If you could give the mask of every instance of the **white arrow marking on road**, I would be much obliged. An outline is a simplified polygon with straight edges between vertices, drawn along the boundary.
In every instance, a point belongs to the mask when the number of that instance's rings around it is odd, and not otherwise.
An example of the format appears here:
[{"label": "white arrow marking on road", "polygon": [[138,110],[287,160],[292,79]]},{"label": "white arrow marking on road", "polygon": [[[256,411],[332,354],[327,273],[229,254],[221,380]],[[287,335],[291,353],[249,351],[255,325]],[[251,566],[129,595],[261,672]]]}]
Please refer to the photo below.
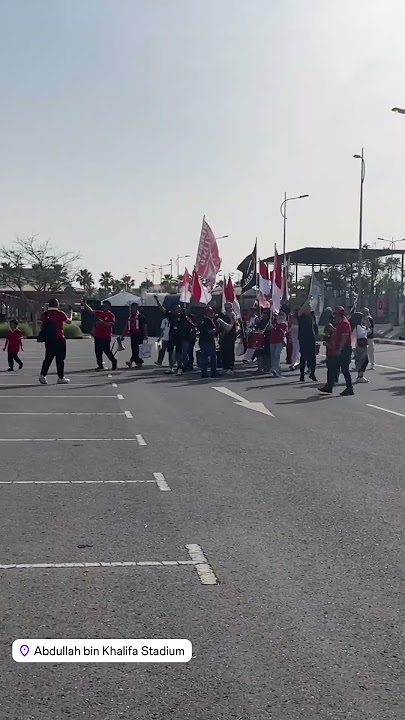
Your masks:
[{"label": "white arrow marking on road", "polygon": [[263,403],[259,402],[251,402],[233,392],[233,391],[225,387],[213,387],[211,388],[217,391],[235,399],[235,404],[261,413],[273,417],[275,416],[267,409]]}]

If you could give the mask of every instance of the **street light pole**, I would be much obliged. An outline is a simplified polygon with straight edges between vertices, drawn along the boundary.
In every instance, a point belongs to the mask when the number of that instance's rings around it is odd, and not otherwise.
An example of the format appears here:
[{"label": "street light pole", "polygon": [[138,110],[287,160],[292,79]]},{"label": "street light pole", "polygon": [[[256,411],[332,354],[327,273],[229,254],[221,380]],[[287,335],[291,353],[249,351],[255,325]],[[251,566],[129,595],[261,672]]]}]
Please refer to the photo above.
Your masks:
[{"label": "street light pole", "polygon": [[353,157],[361,160],[361,170],[360,193],[359,227],[359,239],[358,262],[358,299],[357,297],[358,307],[361,307],[362,301],[362,276],[363,254],[363,244],[362,240],[363,230],[363,189],[365,174],[364,147],[360,155],[356,153]]},{"label": "street light pole", "polygon": [[180,265],[179,261],[182,259],[188,258],[191,256],[188,254],[183,256],[178,255],[176,259],[177,269],[177,276],[178,278],[180,273],[179,269]]},{"label": "street light pole", "polygon": [[287,219],[287,203],[291,200],[295,200],[309,197],[308,193],[303,195],[287,198],[287,194],[285,191],[284,195],[284,199],[280,207],[280,212],[283,218],[283,257],[285,257],[286,249],[286,241]]}]

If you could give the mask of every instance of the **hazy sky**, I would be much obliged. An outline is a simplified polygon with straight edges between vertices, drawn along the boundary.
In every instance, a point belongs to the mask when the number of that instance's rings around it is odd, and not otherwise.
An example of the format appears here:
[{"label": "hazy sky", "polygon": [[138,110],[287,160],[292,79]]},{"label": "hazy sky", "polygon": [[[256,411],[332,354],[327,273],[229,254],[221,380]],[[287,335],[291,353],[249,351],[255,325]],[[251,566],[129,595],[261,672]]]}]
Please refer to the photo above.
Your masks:
[{"label": "hazy sky", "polygon": [[109,269],[116,277],[128,272],[139,282],[141,269],[189,253],[193,265],[204,212],[217,235],[231,236],[219,244],[225,270],[231,271],[250,250],[257,234],[261,257],[272,253],[275,241],[281,250],[282,224],[279,207],[285,189],[290,195],[309,193],[310,198],[289,204],[288,249],[312,245],[355,246],[357,242],[360,163],[351,156],[364,146],[366,162],[364,240],[372,244],[377,236],[405,237],[405,117],[390,113],[392,106],[405,106],[405,2],[401,0],[0,0],[0,149],[0,243],[10,243],[15,235],[36,232],[60,248],[82,252],[82,264],[98,274]]}]

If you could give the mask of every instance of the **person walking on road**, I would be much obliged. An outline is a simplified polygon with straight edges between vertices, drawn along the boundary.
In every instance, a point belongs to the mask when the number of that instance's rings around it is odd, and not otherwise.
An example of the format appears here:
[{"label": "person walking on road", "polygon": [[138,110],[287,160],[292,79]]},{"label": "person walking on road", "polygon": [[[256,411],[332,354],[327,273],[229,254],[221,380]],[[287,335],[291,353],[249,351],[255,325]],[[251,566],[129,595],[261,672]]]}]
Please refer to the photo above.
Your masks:
[{"label": "person walking on road", "polygon": [[299,332],[298,315],[298,309],[295,309],[290,316],[288,325],[291,345],[290,370],[293,371],[297,367],[299,360],[299,343],[298,336]]},{"label": "person walking on road", "polygon": [[368,356],[368,351],[367,328],[362,317],[361,321],[355,325],[352,334],[352,338],[355,342],[355,349],[354,353],[355,361],[355,368],[358,374],[356,381],[358,383],[367,383],[370,381],[363,375],[366,369],[369,361]]},{"label": "person walking on road", "polygon": [[308,366],[309,372],[309,378],[313,381],[318,381],[315,375],[316,363],[316,336],[313,317],[312,318],[310,305],[306,301],[298,311],[298,335],[300,350],[300,380],[302,383],[305,379],[305,367]]},{"label": "person walking on road", "polygon": [[328,370],[327,383],[323,387],[319,388],[320,392],[332,394],[335,381],[337,369],[339,366],[344,376],[346,384],[345,390],[339,394],[342,396],[350,396],[354,394],[351,376],[349,370],[352,352],[351,339],[351,325],[345,315],[345,311],[342,306],[338,306],[335,310],[335,320],[336,326],[331,335],[328,354]]},{"label": "person walking on road", "polygon": [[72,312],[69,308],[69,315],[59,309],[59,302],[55,297],[49,300],[48,310],[41,316],[41,330],[37,340],[45,343],[45,356],[39,377],[40,384],[47,385],[47,374],[52,363],[55,359],[58,377],[57,384],[66,384],[71,381],[64,376],[64,367],[66,355],[66,341],[64,333],[64,323],[70,324],[72,321]]},{"label": "person walking on road", "polygon": [[270,332],[270,358],[271,372],[274,377],[281,377],[280,359],[282,351],[285,346],[285,340],[287,329],[286,317],[284,313],[280,312],[277,317],[275,314]]},{"label": "person walking on road", "polygon": [[218,320],[218,324],[220,335],[219,340],[222,368],[225,373],[229,372],[234,373],[235,357],[235,346],[237,334],[237,320],[232,303],[226,302],[224,307],[225,312]]},{"label": "person walking on road", "polygon": [[369,365],[369,370],[375,370],[375,359],[374,336],[374,320],[370,314],[369,308],[365,307],[362,309],[363,321],[364,324],[367,329],[367,339],[368,343],[367,345]]},{"label": "person walking on road", "polygon": [[[158,366],[162,366],[166,351],[168,350],[169,343],[170,323],[169,314],[170,313],[166,312],[165,316],[161,322],[160,329],[159,341],[161,345],[158,355],[158,360],[154,363]],[[169,366],[170,364],[170,357],[169,359]]]},{"label": "person walking on road", "polygon": [[14,362],[16,362],[19,368],[22,369],[23,363],[18,354],[20,350],[23,351],[22,343],[23,335],[18,326],[18,320],[12,318],[9,323],[10,329],[6,336],[6,341],[3,350],[8,352],[8,372],[14,370]]},{"label": "person walking on road", "polygon": [[169,359],[169,369],[164,372],[167,374],[172,374],[177,373],[181,374],[182,366],[183,337],[184,333],[184,327],[183,314],[180,305],[175,305],[170,309],[169,318],[170,325],[169,332],[169,343],[168,347]]},{"label": "person walking on road", "polygon": [[94,346],[97,364],[96,371],[101,371],[105,370],[103,359],[103,353],[111,362],[113,371],[117,369],[117,361],[111,350],[111,343],[113,330],[115,323],[115,316],[111,309],[111,304],[108,300],[104,300],[100,309],[94,309],[85,303],[82,304],[82,308],[95,316],[95,325],[93,330]]},{"label": "person walking on road", "polygon": [[130,360],[126,362],[127,367],[132,367],[132,364],[135,363],[136,368],[141,368],[144,362],[139,353],[139,349],[142,344],[148,340],[146,319],[144,315],[140,313],[138,303],[135,302],[131,304],[130,311],[130,315],[128,321],[128,326],[126,334],[130,336],[132,354]]},{"label": "person walking on road", "polygon": [[208,365],[210,368],[211,378],[215,378],[217,375],[217,360],[215,339],[218,333],[218,331],[214,321],[214,311],[212,307],[207,307],[204,313],[204,317],[200,326],[199,342],[201,353],[201,378],[208,378]]}]

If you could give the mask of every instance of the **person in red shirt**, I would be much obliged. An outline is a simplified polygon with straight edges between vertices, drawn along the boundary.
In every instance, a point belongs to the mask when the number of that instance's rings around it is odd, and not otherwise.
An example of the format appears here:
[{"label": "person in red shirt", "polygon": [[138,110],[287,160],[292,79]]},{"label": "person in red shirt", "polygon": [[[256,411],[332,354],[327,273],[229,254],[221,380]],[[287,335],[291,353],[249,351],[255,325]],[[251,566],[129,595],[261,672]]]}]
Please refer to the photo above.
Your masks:
[{"label": "person in red shirt", "polygon": [[281,353],[285,345],[285,338],[287,330],[287,324],[285,314],[280,311],[279,315],[274,317],[270,334],[270,348],[271,368],[271,372],[274,377],[281,377],[280,361]]},{"label": "person in red shirt", "polygon": [[331,337],[327,351],[328,365],[328,377],[326,385],[320,388],[319,391],[325,393],[332,393],[333,389],[333,381],[338,370],[339,365],[345,379],[346,385],[346,389],[339,395],[346,396],[350,396],[354,394],[351,376],[349,368],[352,354],[351,339],[351,328],[350,323],[345,316],[345,311],[342,306],[338,306],[334,312],[336,323],[335,329]]},{"label": "person in red shirt", "polygon": [[64,333],[64,323],[70,324],[72,320],[72,312],[69,308],[69,315],[59,309],[59,302],[55,297],[49,300],[48,310],[42,315],[41,320],[42,328],[38,340],[45,343],[45,358],[41,370],[39,381],[42,385],[46,385],[47,381],[46,377],[53,360],[55,360],[58,377],[57,384],[66,384],[70,382],[64,375],[64,366],[66,355],[66,341]]},{"label": "person in red shirt", "polygon": [[94,315],[95,319],[95,325],[93,331],[94,345],[97,364],[96,371],[103,371],[105,368],[103,362],[103,354],[105,354],[112,364],[112,370],[117,370],[117,361],[111,350],[111,342],[115,320],[115,316],[111,309],[111,304],[108,300],[104,300],[100,309],[93,309],[83,301],[82,308]]},{"label": "person in red shirt", "polygon": [[6,341],[3,350],[8,350],[8,365],[9,363],[8,371],[14,371],[14,362],[16,362],[20,370],[23,366],[23,363],[18,355],[19,351],[23,351],[22,342],[23,335],[18,326],[18,320],[14,319],[11,319],[9,324],[10,328],[6,336]]},{"label": "person in red shirt", "polygon": [[130,336],[132,354],[130,360],[126,362],[127,367],[131,367],[134,361],[137,368],[141,368],[144,362],[139,353],[139,349],[142,344],[148,340],[146,319],[144,315],[140,313],[138,303],[133,302],[131,305],[126,334]]}]

